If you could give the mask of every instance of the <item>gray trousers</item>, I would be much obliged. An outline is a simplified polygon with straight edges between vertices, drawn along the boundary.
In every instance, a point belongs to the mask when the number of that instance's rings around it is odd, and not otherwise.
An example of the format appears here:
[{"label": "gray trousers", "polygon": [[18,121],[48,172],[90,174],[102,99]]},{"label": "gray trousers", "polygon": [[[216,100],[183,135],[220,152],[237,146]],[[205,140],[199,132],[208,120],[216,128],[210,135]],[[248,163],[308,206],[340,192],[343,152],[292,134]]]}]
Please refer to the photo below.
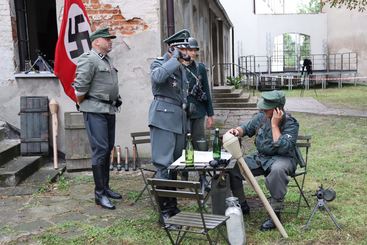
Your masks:
[{"label": "gray trousers", "polygon": [[204,127],[205,117],[201,117],[203,118],[190,119],[190,128],[192,137],[192,141],[194,149],[197,150],[198,148],[197,141],[201,139],[205,139],[205,129]]},{"label": "gray trousers", "polygon": [[176,160],[182,155],[182,150],[184,149],[185,139],[185,134],[178,134],[165,130],[152,126],[150,126],[150,132],[152,161],[157,170],[156,178],[163,179],[174,179],[175,177],[168,171],[168,167]]},{"label": "gray trousers", "polygon": [[115,139],[115,115],[110,114],[98,113],[83,112],[83,115],[87,133],[91,147],[92,151],[92,165],[102,165],[109,164],[109,159],[111,151],[114,145]]},{"label": "gray trousers", "polygon": [[[283,208],[283,201],[287,191],[287,186],[289,182],[289,175],[295,171],[295,168],[290,159],[291,158],[286,157],[276,156],[275,160],[271,166],[265,171],[261,167],[257,168],[251,170],[254,176],[265,175],[265,182],[266,186],[269,191],[271,196],[270,203],[274,211],[281,211]],[[233,170],[229,172],[230,178],[230,183],[232,192],[234,196],[238,197],[240,202],[244,202],[245,200],[244,191],[242,181],[244,179],[240,172],[239,166],[236,164]]]}]

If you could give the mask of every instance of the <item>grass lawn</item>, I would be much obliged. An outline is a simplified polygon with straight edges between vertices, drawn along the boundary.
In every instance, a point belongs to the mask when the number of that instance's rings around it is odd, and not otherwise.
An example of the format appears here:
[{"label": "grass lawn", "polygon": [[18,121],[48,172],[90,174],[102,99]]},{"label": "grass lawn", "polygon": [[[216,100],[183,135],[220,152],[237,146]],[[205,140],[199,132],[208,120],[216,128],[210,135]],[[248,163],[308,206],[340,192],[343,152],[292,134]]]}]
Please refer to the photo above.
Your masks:
[{"label": "grass lawn", "polygon": [[[367,110],[367,85],[361,85],[355,86],[347,84],[349,85],[344,85],[342,89],[338,88],[334,86],[331,86],[326,89],[315,89],[317,90],[312,89],[304,91],[304,97],[312,97],[327,106],[331,108],[340,109],[346,109]],[[301,90],[297,89],[292,91],[285,90],[286,96],[295,97],[299,97]]]},{"label": "grass lawn", "polygon": [[[367,118],[327,116],[322,116],[299,113],[292,113],[300,123],[300,134],[312,134],[312,144],[309,156],[308,172],[305,185],[306,193],[312,209],[302,207],[298,217],[291,213],[283,213],[282,220],[289,237],[284,241],[278,231],[260,232],[258,228],[267,216],[266,212],[263,208],[252,210],[251,215],[245,217],[247,244],[367,244],[367,186]],[[26,242],[48,244],[170,244],[164,230],[157,225],[158,216],[150,208],[149,199],[145,198],[134,206],[129,208],[130,216],[114,217],[113,222],[107,218],[94,222],[83,220],[66,222],[54,225]],[[330,88],[323,90],[317,90],[317,99],[331,107],[340,108],[366,109],[367,105],[367,86],[347,86],[342,89]],[[338,231],[325,211],[318,211],[312,220],[309,230],[305,231],[302,228],[306,223],[317,200],[313,195],[321,184],[326,188],[331,187],[336,191],[336,199],[327,204],[337,220],[342,227],[342,231]],[[133,200],[142,184],[139,176],[129,179],[125,179],[121,186],[128,194],[128,199]],[[290,187],[287,196],[287,202],[297,200],[297,190]],[[206,244],[205,242],[196,240],[188,240],[185,244]],[[287,96],[298,96],[300,90],[287,91]],[[305,92],[305,96],[315,96],[313,89]],[[76,185],[77,181],[70,179],[71,185]],[[110,218],[118,211],[110,212]],[[263,179],[259,179],[260,184],[264,186]],[[58,195],[57,190],[53,190],[54,194]],[[249,197],[254,193],[249,191]],[[285,210],[290,210],[291,204]],[[119,206],[118,209],[128,208]],[[92,185],[91,178],[89,184]],[[117,186],[115,181],[113,186]],[[140,215],[130,215],[134,213]]]},{"label": "grass lawn", "polygon": [[[350,84],[345,84],[341,89],[334,85],[329,85],[327,89],[315,88],[317,89],[303,90],[303,97],[312,97],[322,103],[326,106],[331,108],[340,109],[344,109],[367,110],[367,85],[359,85],[355,86]],[[283,89],[287,97],[300,97],[302,90],[298,88],[291,90]],[[261,92],[257,91],[256,94],[259,97]]]},{"label": "grass lawn", "polygon": [[[309,161],[309,170],[306,180],[306,193],[313,209],[317,199],[312,195],[321,183],[325,188],[331,187],[335,190],[337,195],[336,199],[327,204],[343,229],[341,231],[337,230],[326,212],[318,211],[312,220],[309,230],[303,232],[302,227],[308,219],[312,209],[302,208],[299,216],[289,213],[283,214],[283,220],[289,239],[283,240],[277,231],[261,232],[257,228],[266,217],[266,213],[264,209],[253,210],[250,216],[245,218],[247,239],[248,244],[367,244],[367,228],[365,224],[367,217],[367,197],[366,193],[367,179],[366,167],[367,163],[367,118],[330,117],[318,116],[299,113],[293,113],[301,125],[300,134],[312,134],[312,144]],[[33,239],[44,244],[170,244],[164,232],[156,223],[157,216],[149,207],[148,198],[146,204],[135,207],[140,214],[138,218],[126,218],[122,217],[109,225],[102,227],[88,222],[78,221],[55,226]],[[290,189],[287,195],[287,201],[296,199],[296,189]],[[69,238],[62,235],[71,231],[76,230],[77,234]],[[186,244],[207,244],[196,240],[189,240]],[[131,199],[136,192],[130,192]],[[261,178],[259,183],[264,184]]]}]

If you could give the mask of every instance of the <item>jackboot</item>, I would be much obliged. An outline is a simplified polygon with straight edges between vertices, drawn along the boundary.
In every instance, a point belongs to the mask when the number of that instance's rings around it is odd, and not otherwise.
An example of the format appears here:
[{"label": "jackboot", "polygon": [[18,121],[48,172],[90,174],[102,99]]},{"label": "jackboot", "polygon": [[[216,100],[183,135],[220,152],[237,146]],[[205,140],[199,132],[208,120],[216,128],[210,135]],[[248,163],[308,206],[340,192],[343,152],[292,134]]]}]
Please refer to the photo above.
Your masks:
[{"label": "jackboot", "polygon": [[245,201],[240,203],[241,208],[243,215],[248,215],[250,212],[250,208],[246,200]]},{"label": "jackboot", "polygon": [[104,167],[104,172],[105,176],[104,181],[104,185],[106,196],[113,199],[122,199],[122,196],[118,193],[111,190],[109,186],[110,173],[109,168],[110,170],[109,164],[105,164]]},{"label": "jackboot", "polygon": [[[261,224],[260,230],[262,231],[266,231],[271,230],[276,228],[276,226],[271,217],[270,216],[267,220],[266,219],[262,225]],[[279,220],[281,220],[281,217],[280,212],[275,212],[275,213]]]},{"label": "jackboot", "polygon": [[180,227],[181,226],[167,224],[167,220],[171,217],[175,215],[181,211],[177,208],[177,200],[176,198],[162,197],[158,197],[158,201],[159,207],[161,211],[159,222],[162,226],[171,229],[179,229]]},{"label": "jackboot", "polygon": [[105,177],[104,170],[105,172],[104,167],[103,165],[92,165],[92,168],[95,185],[95,203],[100,206],[107,209],[115,209],[115,207],[110,201],[106,195],[104,185],[104,175]]}]

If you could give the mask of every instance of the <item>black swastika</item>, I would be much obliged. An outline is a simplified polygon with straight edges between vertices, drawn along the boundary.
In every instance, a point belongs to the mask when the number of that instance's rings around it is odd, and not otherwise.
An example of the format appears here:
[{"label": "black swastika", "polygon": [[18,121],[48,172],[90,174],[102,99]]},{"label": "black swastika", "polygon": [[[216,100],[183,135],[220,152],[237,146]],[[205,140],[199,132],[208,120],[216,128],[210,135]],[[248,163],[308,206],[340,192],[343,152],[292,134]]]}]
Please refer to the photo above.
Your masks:
[{"label": "black swastika", "polygon": [[76,42],[77,48],[76,50],[70,51],[70,55],[72,59],[79,57],[79,56],[85,52],[82,45],[82,40],[87,40],[89,48],[90,50],[91,46],[91,43],[89,39],[89,35],[88,31],[79,32],[79,24],[85,22],[84,18],[85,17],[81,14],[74,17],[75,21],[74,20],[75,34],[71,33],[72,28],[72,22],[70,17],[69,19],[68,38],[69,43],[74,42]]}]

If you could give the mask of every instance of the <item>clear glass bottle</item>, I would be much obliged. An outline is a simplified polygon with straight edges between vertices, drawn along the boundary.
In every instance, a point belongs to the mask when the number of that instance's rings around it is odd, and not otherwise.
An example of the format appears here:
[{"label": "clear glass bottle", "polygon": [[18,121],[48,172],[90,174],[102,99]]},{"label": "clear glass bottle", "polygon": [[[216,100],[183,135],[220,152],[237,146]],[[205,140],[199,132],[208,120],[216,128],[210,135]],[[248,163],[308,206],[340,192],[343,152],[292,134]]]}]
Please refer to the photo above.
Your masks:
[{"label": "clear glass bottle", "polygon": [[187,137],[185,152],[185,158],[186,166],[190,166],[190,167],[194,166],[194,150],[192,142],[191,134],[189,133],[188,132]]},{"label": "clear glass bottle", "polygon": [[221,159],[221,144],[219,136],[219,128],[216,128],[215,131],[215,135],[212,146],[213,146],[213,158],[214,160],[218,160]]},{"label": "clear glass bottle", "polygon": [[241,245],[246,244],[246,237],[243,216],[238,199],[237,197],[227,197],[226,200],[227,208],[225,212],[225,215],[230,217],[226,222],[227,231],[228,239],[229,240],[231,245]]}]

